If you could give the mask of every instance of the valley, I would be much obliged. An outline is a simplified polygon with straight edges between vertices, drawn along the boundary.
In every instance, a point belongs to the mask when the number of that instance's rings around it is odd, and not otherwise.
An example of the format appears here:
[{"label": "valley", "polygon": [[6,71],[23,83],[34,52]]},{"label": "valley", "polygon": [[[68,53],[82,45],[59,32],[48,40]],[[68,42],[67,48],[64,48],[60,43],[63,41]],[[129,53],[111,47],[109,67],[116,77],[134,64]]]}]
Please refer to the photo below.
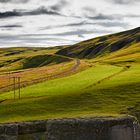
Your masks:
[{"label": "valley", "polygon": [[[79,117],[92,116],[114,116],[133,115],[140,120],[140,41],[140,28],[136,28],[131,30],[111,35],[109,35],[92,39],[69,46],[63,46],[51,48],[14,48],[0,49],[0,118],[0,122],[11,122],[46,119],[51,118]],[[21,79],[21,99],[13,100],[13,84],[9,77],[15,77],[20,75]]]}]

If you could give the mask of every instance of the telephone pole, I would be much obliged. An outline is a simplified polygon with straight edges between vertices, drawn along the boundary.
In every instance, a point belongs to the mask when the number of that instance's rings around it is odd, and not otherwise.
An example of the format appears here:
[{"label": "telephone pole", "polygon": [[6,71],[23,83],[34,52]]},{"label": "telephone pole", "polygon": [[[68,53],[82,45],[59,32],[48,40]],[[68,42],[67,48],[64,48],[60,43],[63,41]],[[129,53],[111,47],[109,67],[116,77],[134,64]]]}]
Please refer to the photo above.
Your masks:
[{"label": "telephone pole", "polygon": [[16,89],[17,87],[18,95],[18,99],[20,99],[21,95],[20,97],[21,89],[20,91],[21,85],[20,87],[21,83],[20,85],[21,78],[19,77],[12,77],[13,79],[13,88],[14,98],[15,101],[16,97]]},{"label": "telephone pole", "polygon": [[18,88],[19,98],[20,100],[20,77],[18,77]]},{"label": "telephone pole", "polygon": [[13,77],[13,84],[14,88],[13,86],[14,90],[14,101],[15,99],[16,95],[15,97],[16,91],[16,77]]}]

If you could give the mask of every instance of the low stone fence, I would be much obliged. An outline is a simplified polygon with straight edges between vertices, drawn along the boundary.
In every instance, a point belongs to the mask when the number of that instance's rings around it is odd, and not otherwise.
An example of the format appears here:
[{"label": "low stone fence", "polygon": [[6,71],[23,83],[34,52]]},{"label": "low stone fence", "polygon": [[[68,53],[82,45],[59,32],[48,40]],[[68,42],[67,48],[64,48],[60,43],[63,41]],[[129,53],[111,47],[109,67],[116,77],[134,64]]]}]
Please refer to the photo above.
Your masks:
[{"label": "low stone fence", "polygon": [[140,140],[140,130],[138,125],[133,117],[111,118],[113,117],[102,118],[104,117],[94,118],[96,117],[92,118],[85,118],[65,119],[55,119],[40,121],[23,122],[15,123],[4,124],[0,124],[0,140]]}]

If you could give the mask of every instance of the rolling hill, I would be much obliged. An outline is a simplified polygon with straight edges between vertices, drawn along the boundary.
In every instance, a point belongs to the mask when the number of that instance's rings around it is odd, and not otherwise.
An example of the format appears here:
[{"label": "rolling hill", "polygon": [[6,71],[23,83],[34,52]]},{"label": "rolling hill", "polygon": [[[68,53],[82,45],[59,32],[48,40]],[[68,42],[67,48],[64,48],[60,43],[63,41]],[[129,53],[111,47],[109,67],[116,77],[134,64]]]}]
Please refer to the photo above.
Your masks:
[{"label": "rolling hill", "polygon": [[[115,34],[96,38],[81,42],[77,44],[57,49],[48,50],[44,48],[37,48],[36,52],[22,53],[19,55],[23,57],[23,60],[28,60],[25,67],[19,67],[22,69],[15,70],[18,74],[18,76],[27,75],[26,79],[34,77],[41,77],[48,74],[49,70],[51,71],[51,75],[59,73],[65,73],[65,70],[72,70],[78,66],[78,70],[76,72],[60,77],[55,77],[52,79],[44,80],[22,88],[21,91],[21,99],[14,100],[12,90],[8,92],[1,92],[0,97],[0,122],[11,122],[29,120],[37,120],[51,118],[71,117],[94,116],[110,116],[131,115],[136,116],[140,121],[140,27],[135,29]],[[0,63],[11,58],[18,58],[17,54],[13,54],[9,57],[3,56],[9,49],[0,53]],[[50,59],[55,56],[72,60],[70,61],[61,62],[57,65],[58,59]],[[4,65],[2,75],[6,70]],[[44,57],[40,59],[40,55]],[[20,51],[20,48],[15,48]],[[23,70],[23,73],[19,72]]]},{"label": "rolling hill", "polygon": [[20,77],[21,81],[20,86],[23,87],[37,83],[65,76],[76,72],[83,65],[79,66],[82,63],[72,58],[55,54],[56,51],[65,47],[66,46],[58,46],[60,47],[46,48],[36,48],[34,47],[30,48],[24,47],[20,48],[1,48],[0,51],[0,93],[14,89],[13,88],[13,82],[12,77]]},{"label": "rolling hill", "polygon": [[115,52],[121,49],[132,47],[135,44],[139,42],[140,42],[140,27],[133,29],[128,31],[122,32],[115,34],[108,35],[84,41],[79,43],[65,48],[60,50],[58,50],[57,54],[63,55],[71,57],[82,58],[93,58],[105,56]]},{"label": "rolling hill", "polygon": [[64,47],[65,46],[59,46],[61,47],[47,48],[42,48],[32,47],[26,48],[28,47],[10,48],[0,48],[0,72],[5,71],[10,71],[23,69],[39,67],[47,65],[62,63],[63,62],[70,61],[70,59],[69,58],[58,55],[54,55],[55,52]]}]

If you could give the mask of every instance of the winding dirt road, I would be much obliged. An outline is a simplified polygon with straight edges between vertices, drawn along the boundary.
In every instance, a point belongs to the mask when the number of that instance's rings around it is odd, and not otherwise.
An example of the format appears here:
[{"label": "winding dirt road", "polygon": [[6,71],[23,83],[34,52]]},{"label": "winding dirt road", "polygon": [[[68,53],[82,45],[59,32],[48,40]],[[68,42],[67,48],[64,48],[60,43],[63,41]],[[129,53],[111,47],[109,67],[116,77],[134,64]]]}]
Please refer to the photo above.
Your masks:
[{"label": "winding dirt road", "polygon": [[[72,67],[67,70],[64,71],[56,74],[50,75],[52,76],[41,77],[39,78],[26,81],[23,81],[19,84],[21,84],[21,87],[26,87],[26,86],[41,82],[52,80],[58,78],[60,78],[71,75],[72,74],[77,71],[77,70],[79,67],[81,63],[79,59],[75,59],[74,61],[75,61]],[[13,85],[14,84],[11,84],[6,86],[0,87],[0,91],[8,91],[8,89],[11,89],[12,91]]]}]

